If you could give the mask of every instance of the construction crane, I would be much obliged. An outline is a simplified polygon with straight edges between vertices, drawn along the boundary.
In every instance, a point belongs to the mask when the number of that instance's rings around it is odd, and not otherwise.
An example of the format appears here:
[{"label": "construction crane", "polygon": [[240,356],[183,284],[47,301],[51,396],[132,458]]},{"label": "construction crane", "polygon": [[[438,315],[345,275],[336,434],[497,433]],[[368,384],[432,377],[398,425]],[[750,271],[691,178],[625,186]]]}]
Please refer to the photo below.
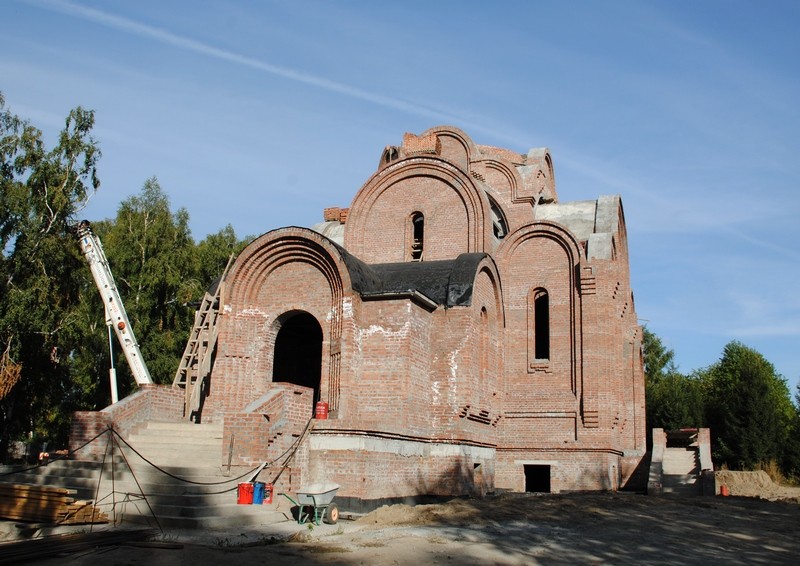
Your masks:
[{"label": "construction crane", "polygon": [[[122,301],[115,283],[111,270],[99,239],[92,231],[90,223],[84,219],[75,228],[81,249],[89,264],[94,280],[102,298],[106,312],[106,323],[109,329],[113,328],[137,385],[149,384],[153,383],[149,372],[144,361]],[[112,359],[110,371],[112,403],[117,403],[116,378],[112,353]]]}]

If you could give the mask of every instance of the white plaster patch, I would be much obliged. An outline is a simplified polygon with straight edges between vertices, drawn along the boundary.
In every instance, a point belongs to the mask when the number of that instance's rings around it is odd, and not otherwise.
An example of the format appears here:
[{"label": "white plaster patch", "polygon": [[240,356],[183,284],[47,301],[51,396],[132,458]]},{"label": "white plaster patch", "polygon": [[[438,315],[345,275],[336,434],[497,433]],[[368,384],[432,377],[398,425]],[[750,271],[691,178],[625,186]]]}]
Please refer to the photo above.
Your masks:
[{"label": "white plaster patch", "polygon": [[447,398],[447,402],[451,407],[455,408],[457,403],[458,367],[458,357],[460,353],[464,348],[469,337],[465,336],[461,340],[459,345],[456,349],[449,353],[447,358],[449,370]]},{"label": "white plaster patch", "polygon": [[349,319],[353,318],[353,309],[352,298],[348,297],[344,297],[342,301],[342,316]]},{"label": "white plaster patch", "polygon": [[410,322],[406,321],[400,329],[396,330],[391,330],[376,324],[371,325],[367,328],[359,330],[359,336],[362,338],[368,338],[375,334],[381,334],[387,337],[403,337],[408,335],[410,326]]},{"label": "white plaster patch", "polygon": [[256,308],[247,308],[249,309],[244,309],[239,312],[239,314],[244,315],[257,315],[266,316],[266,313],[260,309]]}]

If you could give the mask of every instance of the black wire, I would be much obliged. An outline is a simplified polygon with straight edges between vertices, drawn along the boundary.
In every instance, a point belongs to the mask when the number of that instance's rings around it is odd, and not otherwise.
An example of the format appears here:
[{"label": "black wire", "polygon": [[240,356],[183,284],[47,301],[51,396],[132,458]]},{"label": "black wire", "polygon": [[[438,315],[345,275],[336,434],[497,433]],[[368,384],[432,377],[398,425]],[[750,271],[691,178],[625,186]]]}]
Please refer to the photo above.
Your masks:
[{"label": "black wire", "polygon": [[[75,453],[81,450],[107,432],[108,428],[95,436],[74,450],[70,450],[66,455],[59,455],[48,461],[48,463],[70,458]],[[0,474],[0,477],[27,472],[48,465],[40,462],[39,464],[29,467]]]},{"label": "black wire", "polygon": [[278,473],[274,478],[271,483],[275,485],[285,469],[286,465],[293,457],[300,445],[314,419],[313,416],[307,423],[305,427],[303,432],[295,443],[289,447],[286,451],[272,462],[279,460],[281,458],[291,450],[291,454],[287,457]]},{"label": "black wire", "polygon": [[139,452],[130,444],[115,430],[111,429],[115,436],[119,439],[138,456],[149,465],[162,473],[176,480],[195,485],[222,485],[233,481],[237,481],[253,473],[258,467],[258,466],[239,476],[238,477],[216,482],[199,482],[180,477],[175,475],[153,463]]},{"label": "black wire", "polygon": [[[158,466],[148,459],[138,451],[113,428],[110,424],[108,428],[66,455],[57,457],[53,461],[65,459],[82,449],[108,432],[112,433],[120,440],[134,453],[146,463],[160,472],[178,481],[194,485],[209,486],[222,485],[240,480],[256,471],[260,466],[254,468],[237,477],[215,482],[200,482],[180,477]],[[300,445],[314,419],[310,418],[307,423],[301,435],[283,453],[264,465],[264,469],[268,468],[285,456],[289,454],[280,470],[272,481],[273,486],[283,473],[285,466],[293,457]],[[13,474],[20,473],[40,468],[46,464],[39,464],[28,468],[0,474],[0,477]],[[225,490],[213,492],[204,492],[205,495],[211,495],[227,493],[238,489],[238,485]]]},{"label": "black wire", "polygon": [[[286,454],[291,453],[284,462],[280,470],[271,483],[271,486],[275,484],[282,474],[287,464],[294,455],[302,442],[309,427],[314,418],[311,418],[307,423],[302,434],[280,455],[272,460],[271,462],[265,464],[264,469],[270,468],[273,464],[283,458]],[[208,495],[220,494],[230,492],[238,489],[238,486],[226,490],[217,492],[207,492]]]}]

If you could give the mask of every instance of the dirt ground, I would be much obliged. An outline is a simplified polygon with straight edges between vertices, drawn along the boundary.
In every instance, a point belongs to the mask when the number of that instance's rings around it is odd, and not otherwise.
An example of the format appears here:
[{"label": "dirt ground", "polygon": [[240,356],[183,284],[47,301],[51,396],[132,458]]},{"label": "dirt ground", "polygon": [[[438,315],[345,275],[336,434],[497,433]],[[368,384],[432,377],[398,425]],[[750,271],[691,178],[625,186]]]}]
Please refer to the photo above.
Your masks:
[{"label": "dirt ground", "polygon": [[756,475],[748,478],[729,478],[731,497],[706,497],[650,496],[622,493],[596,494],[505,494],[480,500],[454,500],[444,504],[411,506],[397,505],[383,507],[355,520],[342,519],[337,525],[306,526],[289,523],[282,525],[280,534],[272,528],[195,533],[167,533],[154,543],[103,547],[35,562],[46,565],[179,565],[222,564],[229,566],[249,564],[310,565],[413,564],[502,565],[572,563],[637,564],[705,564],[717,562],[745,564],[797,564],[800,559],[800,489],[781,488]]}]

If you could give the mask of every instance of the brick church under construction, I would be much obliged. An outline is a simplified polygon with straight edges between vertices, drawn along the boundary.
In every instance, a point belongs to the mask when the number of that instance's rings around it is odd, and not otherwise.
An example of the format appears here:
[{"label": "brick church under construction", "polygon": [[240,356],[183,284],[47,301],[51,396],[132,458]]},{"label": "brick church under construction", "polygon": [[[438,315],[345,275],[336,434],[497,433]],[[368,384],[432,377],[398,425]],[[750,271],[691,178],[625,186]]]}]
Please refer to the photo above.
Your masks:
[{"label": "brick church under construction", "polygon": [[603,196],[591,201],[561,202],[557,195],[552,158],[547,149],[531,149],[527,154],[475,144],[462,130],[447,126],[404,136],[402,144],[384,148],[377,169],[356,194],[348,208],[326,208],[323,222],[311,228],[283,227],[258,237],[235,259],[218,289],[214,329],[193,375],[174,386],[148,386],[104,412],[75,414],[73,446],[111,422],[124,433],[149,420],[191,419],[224,424],[220,465],[242,469],[277,460],[291,448],[293,457],[274,489],[281,491],[318,481],[340,484],[338,500],[364,506],[436,496],[481,495],[494,492],[615,490],[628,483],[646,451],[644,383],[641,340],[631,288],[626,228],[620,196]]}]

